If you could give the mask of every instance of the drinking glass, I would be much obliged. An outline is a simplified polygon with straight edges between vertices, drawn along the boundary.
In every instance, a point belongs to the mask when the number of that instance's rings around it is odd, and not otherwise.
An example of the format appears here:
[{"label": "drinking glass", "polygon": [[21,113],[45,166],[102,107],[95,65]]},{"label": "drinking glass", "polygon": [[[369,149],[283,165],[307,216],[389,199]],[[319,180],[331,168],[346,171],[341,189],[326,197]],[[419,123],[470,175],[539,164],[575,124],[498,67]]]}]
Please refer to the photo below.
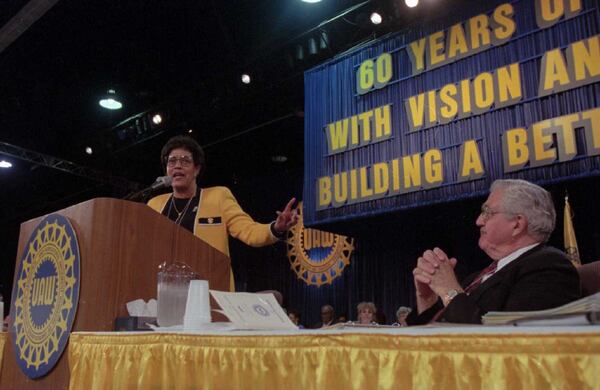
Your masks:
[{"label": "drinking glass", "polygon": [[164,262],[158,267],[157,298],[157,322],[160,327],[165,327],[178,325],[182,325],[185,311],[190,281],[194,279],[198,279],[198,275],[193,270],[190,266],[182,262],[176,262],[170,263]]}]

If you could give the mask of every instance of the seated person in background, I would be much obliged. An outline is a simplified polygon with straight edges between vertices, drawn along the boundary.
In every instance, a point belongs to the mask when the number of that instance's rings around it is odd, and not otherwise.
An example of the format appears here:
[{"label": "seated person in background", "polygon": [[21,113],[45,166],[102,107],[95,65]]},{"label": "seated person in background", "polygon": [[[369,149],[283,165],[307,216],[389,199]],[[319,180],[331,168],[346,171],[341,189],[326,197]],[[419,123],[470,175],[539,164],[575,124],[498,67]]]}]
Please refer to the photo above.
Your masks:
[{"label": "seated person in background", "polygon": [[472,275],[459,284],[454,271],[457,260],[449,257],[439,248],[425,251],[419,259],[413,272],[417,298],[417,308],[407,318],[408,325],[423,324],[435,321],[458,323],[481,323],[481,317],[489,311],[522,311],[541,310],[556,307],[581,298],[578,273],[564,253],[545,244],[554,229],[556,215],[551,195],[541,187],[523,180],[496,180],[491,187],[491,193],[482,207],[476,223],[480,230],[479,247],[493,260],[491,265],[478,274]]},{"label": "seated person in background", "polygon": [[283,296],[280,291],[274,290],[262,290],[255,293],[264,294],[272,294],[275,299],[279,305],[283,307]]},{"label": "seated person in background", "polygon": [[591,295],[595,293],[600,292],[600,261],[595,261],[595,262],[584,264],[577,268],[580,277],[582,288],[582,296],[585,297]]},{"label": "seated person in background", "polygon": [[330,326],[334,324],[335,322],[335,315],[334,308],[330,305],[323,305],[321,308],[321,321],[317,323],[312,327],[315,329]]},{"label": "seated person in background", "polygon": [[374,303],[370,302],[362,302],[357,305],[357,324],[368,325],[373,325],[378,323],[375,320],[375,316],[377,309]]},{"label": "seated person in background", "polygon": [[298,322],[300,322],[300,313],[296,310],[292,310],[294,309],[290,310],[287,312],[289,318],[292,322],[293,323],[301,329],[304,329],[304,326]]},{"label": "seated person in background", "polygon": [[336,323],[344,323],[348,322],[347,316],[344,314],[340,314],[342,315],[339,315],[335,322]]},{"label": "seated person in background", "polygon": [[411,308],[404,306],[400,306],[402,307],[399,307],[396,313],[396,322],[391,325],[397,326],[404,327],[408,326],[406,319],[412,310]]}]

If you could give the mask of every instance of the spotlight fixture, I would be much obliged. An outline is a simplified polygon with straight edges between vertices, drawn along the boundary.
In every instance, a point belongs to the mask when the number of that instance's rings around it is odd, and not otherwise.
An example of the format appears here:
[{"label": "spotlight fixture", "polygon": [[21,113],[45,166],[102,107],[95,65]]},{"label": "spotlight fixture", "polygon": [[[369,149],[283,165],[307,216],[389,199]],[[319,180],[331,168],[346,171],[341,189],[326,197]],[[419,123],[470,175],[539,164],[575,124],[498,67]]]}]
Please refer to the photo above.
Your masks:
[{"label": "spotlight fixture", "polygon": [[88,145],[85,149],[85,153],[89,155],[92,155],[93,153],[93,149],[89,146]]},{"label": "spotlight fixture", "polygon": [[156,125],[157,125],[161,124],[163,120],[161,115],[159,114],[155,114],[152,118],[152,122]]},{"label": "spotlight fixture", "polygon": [[246,84],[250,84],[251,80],[250,75],[248,74],[242,74],[241,79],[242,83]]},{"label": "spotlight fixture", "polygon": [[299,61],[305,60],[304,59],[304,49],[302,45],[301,44],[297,44],[295,48],[295,59]]},{"label": "spotlight fixture", "polygon": [[0,168],[5,168],[5,169],[13,167],[11,166],[13,165],[9,162],[5,160],[1,160],[0,163]]},{"label": "spotlight fixture", "polygon": [[319,34],[319,49],[322,50],[327,49],[329,45],[329,36],[326,30],[321,30]]},{"label": "spotlight fixture", "polygon": [[370,18],[371,22],[375,25],[378,25],[382,23],[382,16],[377,12],[373,12],[370,16]]},{"label": "spotlight fixture", "polygon": [[322,0],[302,0],[302,2],[309,3],[318,3]]},{"label": "spotlight fixture", "polygon": [[123,105],[122,104],[117,98],[115,90],[111,89],[109,89],[105,97],[99,101],[99,105],[103,107],[104,108],[111,110],[116,110],[121,109]]},{"label": "spotlight fixture", "polygon": [[318,52],[317,42],[315,38],[311,37],[308,41],[308,53],[311,55],[316,55]]},{"label": "spotlight fixture", "polygon": [[413,8],[417,6],[419,1],[420,0],[405,0],[405,3],[408,7]]},{"label": "spotlight fixture", "polygon": [[190,134],[193,133],[193,129],[188,129],[187,132],[188,133]]}]

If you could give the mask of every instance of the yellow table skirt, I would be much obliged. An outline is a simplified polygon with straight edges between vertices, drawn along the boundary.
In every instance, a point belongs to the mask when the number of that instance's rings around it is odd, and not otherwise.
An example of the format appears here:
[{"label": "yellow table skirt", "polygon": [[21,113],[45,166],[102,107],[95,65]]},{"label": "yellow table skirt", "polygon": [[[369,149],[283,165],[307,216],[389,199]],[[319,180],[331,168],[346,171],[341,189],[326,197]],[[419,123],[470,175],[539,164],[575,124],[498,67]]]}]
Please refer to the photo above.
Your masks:
[{"label": "yellow table skirt", "polygon": [[[5,344],[8,338],[8,333],[4,332],[0,332],[0,372],[2,367],[2,362]],[[1,375],[1,371],[0,373]]]},{"label": "yellow table skirt", "polygon": [[71,335],[68,351],[71,389],[144,389],[148,388],[197,389],[469,389],[600,389],[600,332],[571,334],[456,334],[425,336],[382,334],[310,334],[259,336],[156,334],[95,334],[75,333]]}]

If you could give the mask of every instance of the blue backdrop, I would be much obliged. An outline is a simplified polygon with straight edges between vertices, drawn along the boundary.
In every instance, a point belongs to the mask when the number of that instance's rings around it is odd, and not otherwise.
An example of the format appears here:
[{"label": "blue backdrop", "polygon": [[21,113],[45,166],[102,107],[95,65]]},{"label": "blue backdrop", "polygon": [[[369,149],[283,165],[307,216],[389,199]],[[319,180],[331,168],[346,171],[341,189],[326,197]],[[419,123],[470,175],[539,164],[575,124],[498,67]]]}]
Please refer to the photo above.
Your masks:
[{"label": "blue backdrop", "polygon": [[[529,166],[505,175],[503,167],[501,136],[507,130],[519,127],[526,128],[535,122],[598,107],[600,88],[598,82],[542,97],[537,96],[542,55],[552,49],[565,47],[572,42],[592,37],[600,32],[600,15],[597,1],[583,1],[582,10],[572,18],[562,20],[550,27],[541,29],[536,25],[534,0],[512,1],[516,31],[506,43],[448,64],[413,75],[406,47],[412,42],[481,13],[489,13],[502,2],[470,2],[469,8],[448,10],[448,15],[439,21],[416,26],[383,38],[349,52],[305,73],[305,164],[303,197],[305,225],[313,227],[420,206],[484,195],[494,179],[505,177],[526,179],[545,185],[569,178],[596,175],[600,174],[600,158],[586,155],[582,131],[577,131],[578,155],[571,161],[535,168]],[[382,198],[318,210],[318,178],[416,153],[424,152],[432,147],[451,152],[443,154],[444,182],[438,187],[395,196],[390,194]],[[410,132],[404,101],[411,96],[474,77],[482,72],[489,72],[515,62],[519,62],[523,95],[520,102],[505,108],[492,108],[485,113],[436,125],[425,130]],[[325,128],[328,124],[391,103],[392,121],[392,138],[335,154],[328,154]],[[362,62],[376,58],[385,52],[390,53],[393,60],[393,78],[385,87],[359,95],[356,86],[356,72]],[[477,139],[485,172],[481,178],[461,183],[456,182],[458,166],[455,149],[468,139]]]}]

